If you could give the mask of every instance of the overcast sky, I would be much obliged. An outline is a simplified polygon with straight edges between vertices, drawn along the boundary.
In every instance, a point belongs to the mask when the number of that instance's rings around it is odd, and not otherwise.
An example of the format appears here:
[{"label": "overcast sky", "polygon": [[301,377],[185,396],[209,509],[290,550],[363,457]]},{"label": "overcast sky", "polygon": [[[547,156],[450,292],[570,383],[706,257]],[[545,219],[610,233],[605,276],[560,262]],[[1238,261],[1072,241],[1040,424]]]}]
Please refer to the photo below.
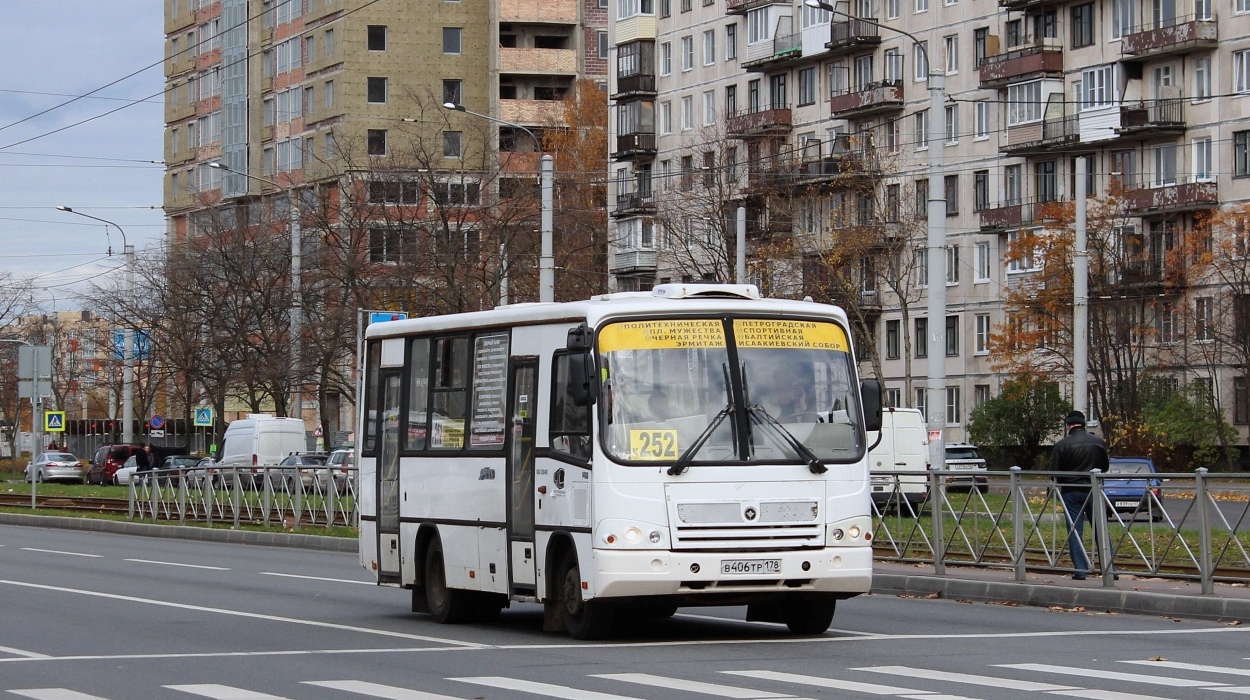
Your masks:
[{"label": "overcast sky", "polygon": [[[162,166],[154,164],[163,158],[163,19],[162,0],[0,0],[0,268],[19,277],[37,275],[32,292],[44,311],[82,308],[74,294],[95,279],[113,272],[122,262],[122,239],[117,229],[99,222],[55,210],[59,204],[111,221],[123,228],[127,240],[141,252],[163,244]],[[59,107],[64,102],[101,88],[96,94]],[[106,256],[111,238],[113,257]]]}]

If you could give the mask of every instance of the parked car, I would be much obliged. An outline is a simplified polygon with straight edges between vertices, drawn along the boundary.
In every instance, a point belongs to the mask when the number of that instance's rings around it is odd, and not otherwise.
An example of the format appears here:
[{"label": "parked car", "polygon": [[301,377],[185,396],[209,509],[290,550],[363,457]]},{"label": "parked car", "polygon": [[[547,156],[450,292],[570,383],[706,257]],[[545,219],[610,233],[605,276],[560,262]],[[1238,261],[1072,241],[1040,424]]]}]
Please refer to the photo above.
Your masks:
[{"label": "parked car", "polygon": [[127,458],[142,450],[142,444],[133,443],[129,444],[117,444],[105,445],[99,448],[90,460],[86,476],[87,483],[94,484],[113,484],[116,471],[123,466]]},{"label": "parked car", "polygon": [[950,471],[973,472],[967,476],[957,475],[947,476],[946,487],[948,491],[969,491],[974,487],[983,494],[988,490],[988,477],[983,473],[987,471],[987,461],[980,456],[978,448],[974,445],[966,443],[950,443],[945,445],[945,459],[946,469]]},{"label": "parked car", "polygon": [[189,478],[191,471],[200,463],[200,458],[192,455],[170,455],[161,460],[157,467],[159,471],[158,475],[163,484],[176,485],[180,476]]},{"label": "parked car", "polygon": [[332,451],[326,463],[335,481],[336,489],[341,492],[345,490],[349,480],[354,479],[355,467],[355,450],[351,448],[343,448]]},{"label": "parked car", "polygon": [[323,473],[327,471],[325,467],[328,457],[325,453],[299,453],[289,455],[279,462],[280,469],[273,477],[276,489],[279,483],[285,483],[288,489],[293,489],[295,477],[297,473],[305,490],[311,489],[315,480],[319,480],[324,485],[327,481]]},{"label": "parked car", "polygon": [[133,454],[126,459],[121,468],[117,469],[112,478],[112,483],[119,485],[127,485],[133,482],[138,468],[137,463],[137,459]]},{"label": "parked car", "polygon": [[83,483],[85,476],[84,470],[79,459],[72,454],[65,452],[46,452],[38,455],[36,459],[25,467],[25,481],[30,481],[33,472],[36,481],[61,481],[77,483]]},{"label": "parked car", "polygon": [[[1149,516],[1152,521],[1160,520],[1163,514],[1159,500],[1160,492],[1160,481],[1154,475],[1158,472],[1150,457],[1114,457],[1109,460],[1108,477],[1103,480],[1102,486],[1109,516],[1117,512]],[[1134,478],[1126,475],[1152,475]]]}]

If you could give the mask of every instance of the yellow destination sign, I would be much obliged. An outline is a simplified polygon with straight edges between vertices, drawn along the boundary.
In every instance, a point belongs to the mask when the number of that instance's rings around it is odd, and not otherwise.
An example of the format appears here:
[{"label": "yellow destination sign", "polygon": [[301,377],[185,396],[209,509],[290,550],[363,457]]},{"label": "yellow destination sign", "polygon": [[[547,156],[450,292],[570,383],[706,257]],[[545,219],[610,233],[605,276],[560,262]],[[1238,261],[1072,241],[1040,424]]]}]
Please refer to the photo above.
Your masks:
[{"label": "yellow destination sign", "polygon": [[738,319],[733,322],[737,347],[749,348],[822,349],[849,352],[849,344],[844,331],[837,325],[830,323],[794,320],[772,320]]},{"label": "yellow destination sign", "polygon": [[621,322],[609,325],[600,332],[598,338],[600,352],[629,350],[679,349],[684,348],[724,348],[726,344],[722,322],[712,319],[671,319],[665,320]]},{"label": "yellow destination sign", "polygon": [[679,455],[677,431],[669,429],[655,429],[651,430],[629,430],[630,459],[637,461],[675,460]]}]

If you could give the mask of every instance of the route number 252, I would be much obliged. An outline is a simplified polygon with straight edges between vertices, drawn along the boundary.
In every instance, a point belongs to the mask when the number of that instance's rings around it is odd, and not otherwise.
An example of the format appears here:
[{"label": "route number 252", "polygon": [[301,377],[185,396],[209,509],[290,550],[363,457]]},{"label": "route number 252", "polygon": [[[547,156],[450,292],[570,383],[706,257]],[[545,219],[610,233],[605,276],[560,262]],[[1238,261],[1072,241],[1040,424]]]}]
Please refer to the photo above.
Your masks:
[{"label": "route number 252", "polygon": [[675,460],[679,454],[678,449],[677,430],[631,430],[629,435],[630,455],[630,460],[644,461]]}]

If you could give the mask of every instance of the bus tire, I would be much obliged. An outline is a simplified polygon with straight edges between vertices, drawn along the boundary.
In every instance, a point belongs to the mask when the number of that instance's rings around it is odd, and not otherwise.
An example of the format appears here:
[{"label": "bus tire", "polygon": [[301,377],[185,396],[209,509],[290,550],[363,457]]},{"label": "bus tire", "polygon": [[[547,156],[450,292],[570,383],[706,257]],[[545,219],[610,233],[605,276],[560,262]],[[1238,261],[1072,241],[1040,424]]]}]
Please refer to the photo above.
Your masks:
[{"label": "bus tire", "polygon": [[585,600],[582,596],[580,569],[575,549],[570,549],[564,559],[561,569],[559,602],[561,606],[566,628],[572,638],[580,640],[590,640],[606,638],[610,634],[614,620],[614,608],[611,603],[600,600]]},{"label": "bus tire", "polygon": [[793,634],[818,635],[827,631],[832,622],[836,606],[836,599],[831,597],[808,598],[802,597],[792,597],[782,603],[782,616],[785,623]]},{"label": "bus tire", "polygon": [[430,542],[426,553],[423,582],[429,611],[434,620],[441,624],[452,624],[462,622],[469,618],[472,611],[472,604],[468,592],[450,588],[447,584],[441,540],[435,539]]}]

